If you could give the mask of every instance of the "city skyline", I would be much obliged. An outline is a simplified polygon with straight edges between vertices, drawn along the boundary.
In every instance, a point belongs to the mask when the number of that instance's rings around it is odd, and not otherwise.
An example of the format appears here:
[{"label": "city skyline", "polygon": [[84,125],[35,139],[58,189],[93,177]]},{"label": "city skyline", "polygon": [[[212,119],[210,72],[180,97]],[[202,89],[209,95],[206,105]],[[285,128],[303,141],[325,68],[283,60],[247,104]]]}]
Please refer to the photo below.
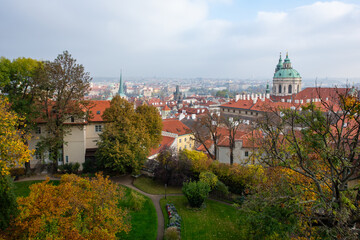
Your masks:
[{"label": "city skyline", "polygon": [[11,1],[5,0],[0,5],[0,28],[2,35],[0,42],[0,55],[11,59],[19,57],[29,57],[42,60],[52,60],[64,50],[68,50],[85,68],[94,77],[109,77],[118,76],[122,68],[125,76],[158,77],[203,77],[220,78],[224,77],[237,78],[272,78],[280,52],[285,55],[287,51],[295,69],[305,78],[356,78],[360,77],[359,64],[360,66],[360,3],[356,1],[278,1],[259,1],[203,0],[179,0],[117,1],[109,0],[100,2],[94,1],[50,1],[40,0],[30,1],[15,0]]}]

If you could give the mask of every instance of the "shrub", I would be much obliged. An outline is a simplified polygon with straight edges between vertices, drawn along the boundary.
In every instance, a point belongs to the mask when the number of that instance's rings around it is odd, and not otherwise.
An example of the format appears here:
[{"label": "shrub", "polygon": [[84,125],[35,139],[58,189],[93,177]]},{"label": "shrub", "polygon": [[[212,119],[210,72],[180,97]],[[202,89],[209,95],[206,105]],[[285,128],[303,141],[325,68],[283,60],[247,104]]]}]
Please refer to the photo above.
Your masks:
[{"label": "shrub", "polygon": [[11,169],[10,170],[10,174],[12,177],[17,176],[23,176],[27,173],[26,172],[25,168],[13,168]]},{"label": "shrub", "polygon": [[211,190],[213,190],[215,188],[218,181],[218,180],[217,176],[213,173],[209,171],[205,172],[200,173],[199,180],[206,183],[210,186]]},{"label": "shrub", "polygon": [[28,197],[22,197],[18,198],[19,210],[19,214],[12,225],[13,231],[10,233],[13,239],[94,239],[101,240],[116,239],[115,233],[122,231],[129,232],[130,226],[128,221],[129,216],[127,211],[118,207],[119,199],[123,199],[124,191],[116,184],[112,183],[109,179],[97,174],[95,178],[89,179],[81,178],[75,175],[63,175],[59,186],[48,184],[49,180],[34,184],[30,186],[30,193]]},{"label": "shrub", "polygon": [[146,199],[141,195],[134,191],[131,191],[130,196],[129,203],[131,204],[130,208],[133,210],[137,211],[141,210],[144,204]]},{"label": "shrub", "polygon": [[199,208],[207,197],[210,191],[210,187],[207,183],[199,181],[198,182],[192,181],[194,182],[185,182],[183,186],[182,190],[184,194],[188,200],[191,207],[195,207]]},{"label": "shrub", "polygon": [[4,229],[8,226],[9,222],[14,215],[16,215],[17,209],[16,198],[13,191],[12,181],[9,176],[6,176],[0,175],[0,230]]},{"label": "shrub", "polygon": [[212,162],[207,156],[207,155],[202,152],[200,152],[193,150],[184,149],[180,154],[180,158],[184,158],[188,159],[191,163],[191,169],[195,177],[198,177],[201,172],[208,171],[209,168]]},{"label": "shrub", "polygon": [[247,166],[243,166],[235,164],[231,165],[226,164],[222,163],[214,162],[211,166],[212,171],[217,175],[218,179],[228,186],[230,191],[234,193],[241,194],[245,194],[247,189],[252,189],[260,183],[265,181],[265,177],[264,170],[262,166],[252,166],[254,165]]},{"label": "shrub", "polygon": [[219,196],[220,197],[224,197],[224,198],[228,197],[229,193],[228,187],[222,182],[221,181],[217,181],[216,185],[213,191],[215,195]]},{"label": "shrub", "polygon": [[85,158],[85,162],[82,164],[83,168],[83,173],[95,173],[103,170],[104,169],[99,169],[98,164],[95,158]]},{"label": "shrub", "polygon": [[180,235],[176,227],[170,227],[166,229],[164,235],[164,239],[167,240],[180,240]]},{"label": "shrub", "polygon": [[156,167],[154,171],[154,175],[155,179],[173,186],[181,186],[183,182],[190,180],[192,178],[191,163],[190,159],[184,158],[180,158],[171,148],[166,148],[160,152],[156,160],[160,163]]},{"label": "shrub", "polygon": [[58,169],[59,169],[61,173],[74,174],[78,173],[78,172],[80,165],[77,161],[76,163],[67,163],[59,166]]}]

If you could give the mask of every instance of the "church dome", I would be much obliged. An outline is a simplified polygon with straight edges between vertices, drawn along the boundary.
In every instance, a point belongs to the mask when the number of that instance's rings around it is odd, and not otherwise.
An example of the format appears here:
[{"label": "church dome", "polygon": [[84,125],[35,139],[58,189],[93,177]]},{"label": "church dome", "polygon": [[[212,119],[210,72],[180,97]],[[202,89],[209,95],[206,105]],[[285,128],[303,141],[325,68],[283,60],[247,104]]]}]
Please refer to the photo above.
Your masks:
[{"label": "church dome", "polygon": [[299,73],[294,69],[291,68],[287,69],[283,69],[285,68],[281,69],[275,72],[274,77],[275,78],[299,78],[301,77]]}]

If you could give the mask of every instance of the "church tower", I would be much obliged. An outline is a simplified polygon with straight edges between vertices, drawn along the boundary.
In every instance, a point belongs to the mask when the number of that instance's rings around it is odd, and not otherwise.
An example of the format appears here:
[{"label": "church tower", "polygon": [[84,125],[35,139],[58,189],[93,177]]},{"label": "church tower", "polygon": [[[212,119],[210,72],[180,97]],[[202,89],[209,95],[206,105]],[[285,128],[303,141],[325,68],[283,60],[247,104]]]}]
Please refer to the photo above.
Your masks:
[{"label": "church tower", "polygon": [[124,93],[124,88],[122,78],[122,72],[121,70],[120,77],[120,82],[118,91],[118,95],[123,98],[126,98],[125,91]]},{"label": "church tower", "polygon": [[277,96],[285,96],[295,94],[301,91],[302,80],[300,75],[296,70],[292,68],[291,62],[289,58],[287,53],[283,63],[282,61],[281,54],[280,52],[280,56],[279,61],[275,69],[275,71],[273,79],[273,88],[272,95]]}]

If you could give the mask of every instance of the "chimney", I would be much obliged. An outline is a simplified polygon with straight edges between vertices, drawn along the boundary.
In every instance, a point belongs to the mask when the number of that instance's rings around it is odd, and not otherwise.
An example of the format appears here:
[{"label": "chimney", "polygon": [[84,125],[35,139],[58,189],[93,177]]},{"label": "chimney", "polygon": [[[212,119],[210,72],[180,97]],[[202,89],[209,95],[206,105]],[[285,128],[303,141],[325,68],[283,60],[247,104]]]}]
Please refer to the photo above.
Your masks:
[{"label": "chimney", "polygon": [[303,99],[301,99],[300,101],[301,105],[303,103]]},{"label": "chimney", "polygon": [[295,103],[299,103],[299,100],[295,100]]},{"label": "chimney", "polygon": [[235,98],[236,103],[238,100],[239,100],[241,96],[238,94],[237,94]]},{"label": "chimney", "polygon": [[247,100],[250,100],[250,94],[247,94]]},{"label": "chimney", "polygon": [[253,98],[253,103],[254,105],[257,101],[257,98]]},{"label": "chimney", "polygon": [[268,99],[270,98],[270,94],[268,92],[266,95],[267,100]]},{"label": "chimney", "polygon": [[306,102],[309,103],[310,103],[311,99],[307,99]]},{"label": "chimney", "polygon": [[281,102],[285,102],[285,99],[281,99]]}]

